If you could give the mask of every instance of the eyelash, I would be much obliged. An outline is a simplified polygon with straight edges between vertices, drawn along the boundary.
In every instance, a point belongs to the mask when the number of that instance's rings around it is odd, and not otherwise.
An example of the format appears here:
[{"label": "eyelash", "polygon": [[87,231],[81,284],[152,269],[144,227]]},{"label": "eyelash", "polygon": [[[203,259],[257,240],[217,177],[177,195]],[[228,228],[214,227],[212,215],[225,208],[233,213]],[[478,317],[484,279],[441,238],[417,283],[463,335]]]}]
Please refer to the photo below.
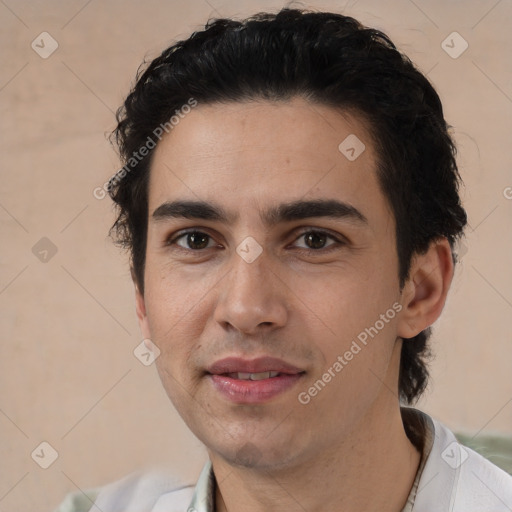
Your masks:
[{"label": "eyelash", "polygon": [[[307,235],[313,233],[317,235],[324,236],[334,242],[328,246],[320,249],[300,248],[296,248],[299,252],[311,254],[312,253],[321,253],[325,254],[340,247],[341,246],[346,245],[346,242],[336,237],[327,231],[319,229],[309,229],[300,233],[298,237],[294,241],[294,242]],[[189,229],[178,233],[173,237],[168,239],[165,244],[167,246],[176,246],[177,250],[182,250],[188,252],[200,253],[214,247],[209,247],[202,249],[192,249],[179,246],[176,242],[186,236],[193,233],[193,234],[206,235],[209,239],[213,239],[213,237],[207,233],[198,229]]]}]

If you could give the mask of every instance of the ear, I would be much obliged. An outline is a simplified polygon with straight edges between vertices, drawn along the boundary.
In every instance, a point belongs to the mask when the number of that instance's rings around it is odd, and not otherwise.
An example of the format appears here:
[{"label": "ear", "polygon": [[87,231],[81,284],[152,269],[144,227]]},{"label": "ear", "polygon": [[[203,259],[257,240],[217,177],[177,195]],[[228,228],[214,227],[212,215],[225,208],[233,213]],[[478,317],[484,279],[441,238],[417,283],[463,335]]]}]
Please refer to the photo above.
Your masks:
[{"label": "ear", "polygon": [[412,338],[433,324],[442,312],[453,277],[454,267],[450,244],[446,238],[441,238],[432,242],[428,250],[423,254],[416,254],[413,258],[408,278],[403,288],[401,297],[403,309],[399,319],[397,335],[403,338]]},{"label": "ear", "polygon": [[144,295],[141,291],[133,269],[131,269],[132,280],[134,285],[135,291],[136,312],[140,330],[142,335],[144,339],[151,339],[151,334],[150,332],[148,318],[146,313],[146,309]]}]

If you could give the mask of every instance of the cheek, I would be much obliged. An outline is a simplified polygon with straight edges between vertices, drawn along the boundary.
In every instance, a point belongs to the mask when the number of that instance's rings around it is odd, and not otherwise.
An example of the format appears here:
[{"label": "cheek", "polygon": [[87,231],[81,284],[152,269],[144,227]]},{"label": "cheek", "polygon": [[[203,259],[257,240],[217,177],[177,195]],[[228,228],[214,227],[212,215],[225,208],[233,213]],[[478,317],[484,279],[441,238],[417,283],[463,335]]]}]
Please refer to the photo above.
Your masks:
[{"label": "cheek", "polygon": [[193,359],[193,354],[200,346],[198,342],[204,329],[208,316],[208,288],[205,288],[204,280],[198,279],[193,283],[187,283],[175,276],[169,274],[160,276],[156,279],[148,279],[146,290],[146,306],[149,326],[152,340],[160,350],[160,356],[157,360],[157,366],[170,373],[181,381],[186,378],[187,371]]},{"label": "cheek", "polygon": [[395,379],[390,371],[394,344],[393,326],[390,321],[382,330],[375,332],[375,319],[371,324],[362,322],[361,327],[353,330],[355,336],[347,336],[335,343],[322,347],[324,359],[322,367],[317,369],[300,391],[302,402],[309,401],[304,412],[308,417],[323,417],[327,423],[335,426],[339,430],[339,418],[344,417],[344,425],[354,425],[366,412],[385,387],[385,394],[395,388]]},{"label": "cheek", "polygon": [[[300,308],[309,311],[310,316],[316,317],[316,323],[322,326],[329,335],[323,344],[334,349],[344,346],[349,339],[357,333],[358,329],[374,316],[373,308],[375,304],[377,291],[369,281],[361,278],[361,273],[352,267],[341,271],[335,271],[316,276],[301,275],[293,281],[292,289],[296,297],[301,300],[296,302]],[[319,337],[313,335],[313,339]]]},{"label": "cheek", "polygon": [[165,333],[181,329],[204,308],[204,303],[209,299],[208,295],[214,288],[216,281],[214,273],[205,268],[201,273],[197,268],[188,269],[179,267],[173,268],[166,264],[154,265],[148,265],[151,270],[146,271],[146,302],[148,317],[152,326],[152,332],[154,336],[165,337]]},{"label": "cheek", "polygon": [[160,350],[160,354],[156,361],[157,370],[167,394],[179,412],[186,415],[192,414],[190,397],[195,396],[203,373],[197,366],[197,353],[202,350],[201,340],[205,324],[202,319],[206,317],[205,309],[208,305],[203,301],[192,306],[175,296],[167,296],[163,300],[153,302],[151,311],[148,315],[152,339]]},{"label": "cheek", "polygon": [[398,290],[394,282],[386,282],[385,278],[362,280],[353,275],[326,280],[317,288],[318,292],[314,292],[312,287],[306,292],[307,286],[302,289],[302,297],[304,304],[315,314],[310,316],[315,322],[309,325],[311,339],[315,341],[317,348],[322,354],[325,367],[319,371],[330,369],[340,356],[342,359],[344,379],[351,382],[366,381],[370,378],[376,379],[375,375],[382,376],[385,372],[388,365],[396,338],[397,306]]}]

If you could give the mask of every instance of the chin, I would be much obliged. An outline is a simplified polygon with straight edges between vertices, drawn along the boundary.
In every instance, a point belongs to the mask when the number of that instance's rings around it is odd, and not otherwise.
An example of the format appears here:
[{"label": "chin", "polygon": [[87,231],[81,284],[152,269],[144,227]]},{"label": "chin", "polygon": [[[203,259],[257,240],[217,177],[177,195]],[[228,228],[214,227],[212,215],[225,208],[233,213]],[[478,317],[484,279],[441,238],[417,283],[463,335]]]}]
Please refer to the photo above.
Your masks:
[{"label": "chin", "polygon": [[269,445],[268,438],[260,442],[251,437],[247,438],[252,440],[234,442],[233,440],[227,445],[215,447],[215,443],[206,444],[209,452],[220,457],[231,466],[236,467],[250,469],[270,471],[285,469],[291,466],[295,458],[294,453],[294,447],[279,441],[276,445]]}]

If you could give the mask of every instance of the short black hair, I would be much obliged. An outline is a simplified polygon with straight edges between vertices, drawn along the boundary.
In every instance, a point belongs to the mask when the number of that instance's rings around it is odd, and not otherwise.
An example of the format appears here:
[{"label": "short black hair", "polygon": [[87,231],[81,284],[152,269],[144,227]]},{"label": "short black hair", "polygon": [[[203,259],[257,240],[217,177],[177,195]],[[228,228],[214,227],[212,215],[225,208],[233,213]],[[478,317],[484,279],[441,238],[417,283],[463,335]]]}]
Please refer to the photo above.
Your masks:
[{"label": "short black hair", "polygon": [[[259,13],[240,21],[229,19],[210,19],[202,31],[195,32],[187,39],[176,42],[155,59],[139,68],[135,84],[123,105],[117,112],[117,125],[112,137],[125,164],[123,174],[112,179],[108,190],[117,207],[118,216],[110,232],[115,241],[130,251],[132,272],[139,288],[143,294],[148,212],[148,178],[153,150],[141,158],[138,152],[154,134],[156,128],[169,122],[173,115],[193,99],[201,104],[240,102],[257,100],[284,101],[297,97],[359,115],[369,128],[377,154],[377,175],[380,186],[392,209],[395,219],[399,267],[397,271],[401,289],[407,279],[413,255],[425,252],[433,241],[445,237],[450,243],[455,264],[454,243],[462,236],[467,220],[458,192],[461,181],[455,158],[456,149],[444,117],[440,98],[428,80],[383,32],[364,26],[353,18],[335,13],[285,8],[276,13]],[[413,338],[403,341],[400,364],[399,385],[400,400],[412,404],[425,389],[428,382],[427,362],[431,355],[427,341],[432,331],[429,327]]]}]

